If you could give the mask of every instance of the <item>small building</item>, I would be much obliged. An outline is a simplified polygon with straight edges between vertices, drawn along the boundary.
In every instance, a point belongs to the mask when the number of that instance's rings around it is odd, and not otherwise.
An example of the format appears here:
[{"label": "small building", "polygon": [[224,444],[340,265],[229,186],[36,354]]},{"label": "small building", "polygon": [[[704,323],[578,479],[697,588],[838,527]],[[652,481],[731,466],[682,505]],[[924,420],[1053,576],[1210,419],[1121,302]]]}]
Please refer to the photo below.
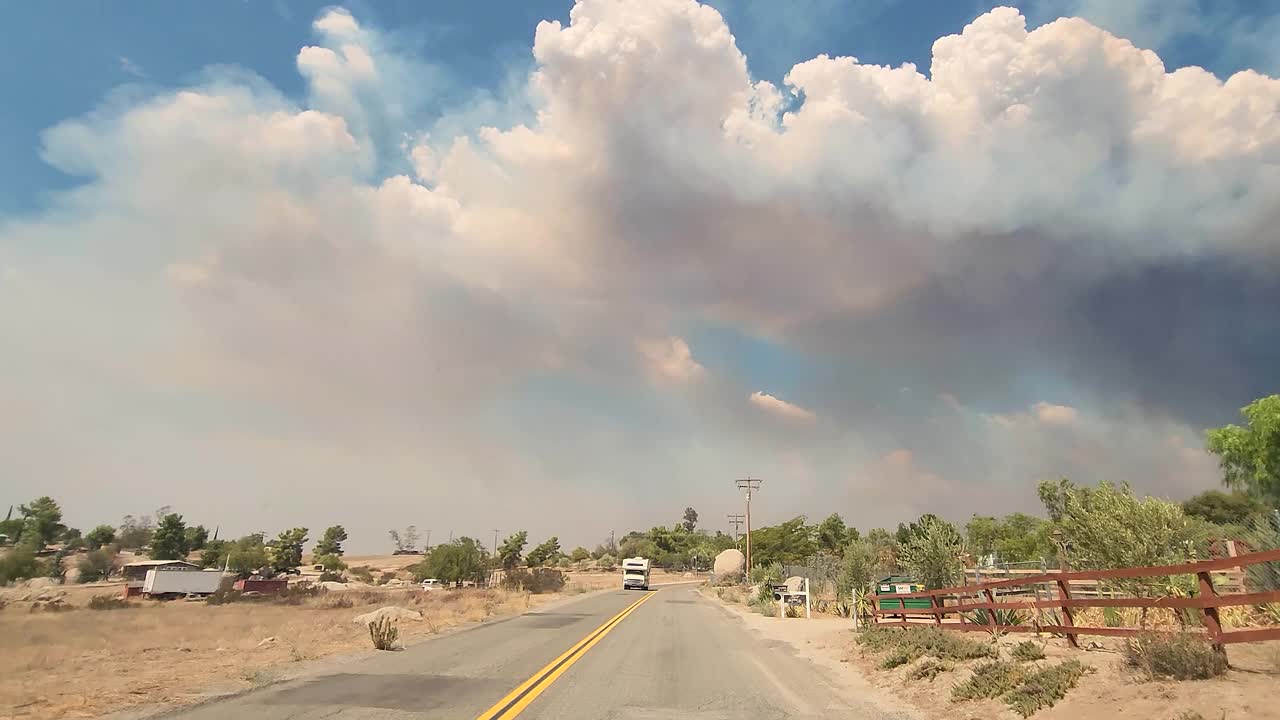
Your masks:
[{"label": "small building", "polygon": [[123,565],[122,572],[124,579],[128,582],[145,582],[147,571],[152,569],[161,568],[172,570],[200,570],[199,565],[183,560],[146,560],[131,562]]},{"label": "small building", "polygon": [[172,570],[183,570],[200,571],[200,566],[184,560],[145,560],[128,563],[122,566],[122,573],[125,583],[123,597],[141,596],[148,570],[162,568]]}]

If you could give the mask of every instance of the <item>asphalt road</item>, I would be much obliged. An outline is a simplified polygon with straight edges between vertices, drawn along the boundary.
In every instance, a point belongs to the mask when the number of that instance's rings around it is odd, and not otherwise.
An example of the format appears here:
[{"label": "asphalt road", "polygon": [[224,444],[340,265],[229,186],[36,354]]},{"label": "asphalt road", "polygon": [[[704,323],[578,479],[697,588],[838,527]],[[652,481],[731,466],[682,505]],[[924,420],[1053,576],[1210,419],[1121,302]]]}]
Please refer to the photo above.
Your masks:
[{"label": "asphalt road", "polygon": [[693,720],[734,720],[800,718],[880,720],[887,716],[841,690],[828,674],[809,662],[753,637],[740,621],[687,586],[669,586],[651,593],[614,591],[436,638],[398,652],[384,653],[344,666],[343,672],[287,682],[166,716],[186,720],[267,720],[337,718],[342,720],[447,718],[499,720],[653,720],[672,717]]}]

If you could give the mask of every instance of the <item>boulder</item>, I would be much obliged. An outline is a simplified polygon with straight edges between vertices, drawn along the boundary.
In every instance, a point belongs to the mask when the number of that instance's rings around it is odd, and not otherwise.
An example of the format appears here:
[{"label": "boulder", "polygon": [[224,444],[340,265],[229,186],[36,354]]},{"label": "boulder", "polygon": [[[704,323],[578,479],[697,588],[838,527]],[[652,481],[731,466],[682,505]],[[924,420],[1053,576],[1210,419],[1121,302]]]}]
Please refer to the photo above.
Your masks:
[{"label": "boulder", "polygon": [[416,611],[394,606],[386,606],[373,611],[356,616],[353,620],[354,623],[368,625],[383,619],[400,620],[409,620],[420,621],[422,617],[421,613]]},{"label": "boulder", "polygon": [[785,584],[789,593],[793,593],[802,592],[804,589],[804,578],[799,576],[791,576],[785,582]]},{"label": "boulder", "polygon": [[319,583],[319,586],[330,592],[341,591],[345,591],[349,589],[348,584],[334,581],[327,581]]},{"label": "boulder", "polygon": [[27,580],[24,584],[25,587],[29,589],[39,589],[52,587],[61,584],[59,581],[53,578],[45,577],[40,577]]},{"label": "boulder", "polygon": [[714,560],[713,571],[713,581],[728,578],[736,578],[743,575],[745,568],[745,555],[737,549],[727,549],[718,554]]}]

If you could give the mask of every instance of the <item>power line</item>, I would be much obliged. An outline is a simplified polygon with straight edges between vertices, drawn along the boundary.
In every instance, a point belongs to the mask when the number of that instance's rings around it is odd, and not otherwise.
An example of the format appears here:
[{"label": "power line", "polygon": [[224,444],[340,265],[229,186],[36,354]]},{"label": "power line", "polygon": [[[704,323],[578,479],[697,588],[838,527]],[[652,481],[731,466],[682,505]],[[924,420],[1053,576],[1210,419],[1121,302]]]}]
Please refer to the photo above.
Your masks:
[{"label": "power line", "polygon": [[746,493],[746,571],[750,576],[751,570],[751,493],[760,489],[760,482],[763,482],[758,478],[754,478],[750,476],[732,481],[736,485],[738,489],[745,489]]},{"label": "power line", "polygon": [[745,522],[745,515],[738,513],[727,514],[728,522],[734,527],[734,539],[736,543],[739,538],[741,525]]}]

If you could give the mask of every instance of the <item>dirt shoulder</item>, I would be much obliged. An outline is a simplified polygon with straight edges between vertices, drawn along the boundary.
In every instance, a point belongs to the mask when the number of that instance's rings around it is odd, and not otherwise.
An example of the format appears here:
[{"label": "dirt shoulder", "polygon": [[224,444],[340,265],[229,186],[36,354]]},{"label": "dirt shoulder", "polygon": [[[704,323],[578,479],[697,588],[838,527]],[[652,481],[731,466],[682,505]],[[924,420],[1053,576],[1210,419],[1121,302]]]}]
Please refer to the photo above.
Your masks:
[{"label": "dirt shoulder", "polygon": [[[1280,720],[1280,704],[1275,703],[1280,689],[1280,641],[1232,646],[1227,650],[1232,667],[1224,676],[1202,681],[1150,681],[1130,669],[1124,661],[1119,641],[1083,638],[1095,646],[1092,650],[1072,650],[1063,639],[1044,637],[1034,640],[1043,645],[1046,658],[1041,667],[1073,658],[1097,670],[1081,678],[1077,687],[1053,707],[1037,712],[1033,717],[1048,720],[1174,720],[1196,712],[1206,720],[1247,717],[1253,720]],[[922,718],[981,718],[995,720],[1021,720],[1019,716],[998,700],[956,703],[950,701],[951,687],[966,680],[972,674],[970,662],[931,680],[911,680],[908,676],[919,662],[888,670],[879,669],[881,655],[865,652],[855,643],[851,620],[838,618],[786,619],[762,616],[743,605],[719,599],[711,588],[702,594],[743,619],[748,628],[766,638],[786,643],[798,653],[827,668],[836,668],[849,679],[850,687],[876,696],[881,702],[896,706],[906,703]],[[1002,657],[1008,657],[1011,647],[1029,636],[1021,635],[1002,639]]]},{"label": "dirt shoulder", "polygon": [[421,612],[423,620],[400,622],[401,640],[409,646],[451,629],[569,601],[584,594],[620,585],[620,575],[601,573],[573,573],[562,592],[538,595],[497,589],[420,590],[379,588],[350,583],[351,589],[285,604],[269,600],[212,606],[201,602],[134,601],[123,609],[93,610],[86,607],[95,596],[119,597],[119,583],[43,588],[45,596],[59,596],[61,609],[53,612],[34,600],[42,592],[12,588],[6,591],[7,605],[0,612],[0,718],[48,718],[95,717],[131,707],[183,705],[249,689],[297,674],[318,660],[360,657],[372,652],[367,627],[353,622],[354,616],[384,606],[399,606]]}]

